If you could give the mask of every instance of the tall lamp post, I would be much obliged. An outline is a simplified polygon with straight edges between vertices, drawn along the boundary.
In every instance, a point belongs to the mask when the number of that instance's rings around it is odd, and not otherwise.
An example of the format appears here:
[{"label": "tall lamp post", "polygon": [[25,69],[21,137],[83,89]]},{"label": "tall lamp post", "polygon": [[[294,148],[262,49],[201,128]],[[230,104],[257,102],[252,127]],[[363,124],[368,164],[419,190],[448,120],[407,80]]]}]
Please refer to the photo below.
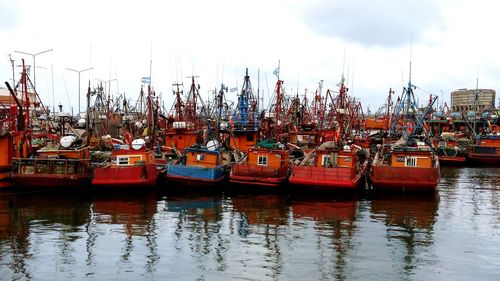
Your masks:
[{"label": "tall lamp post", "polygon": [[80,110],[80,74],[83,72],[93,69],[92,67],[89,68],[81,70],[77,70],[69,68],[65,68],[68,70],[78,73],[78,113],[79,115],[81,111]]},{"label": "tall lamp post", "polygon": [[53,49],[49,49],[44,51],[36,53],[31,53],[19,51],[13,51],[17,53],[18,53],[32,56],[33,60],[33,69],[34,83],[34,87],[36,90],[36,63],[35,59],[37,55],[38,55],[52,51],[53,51]]}]

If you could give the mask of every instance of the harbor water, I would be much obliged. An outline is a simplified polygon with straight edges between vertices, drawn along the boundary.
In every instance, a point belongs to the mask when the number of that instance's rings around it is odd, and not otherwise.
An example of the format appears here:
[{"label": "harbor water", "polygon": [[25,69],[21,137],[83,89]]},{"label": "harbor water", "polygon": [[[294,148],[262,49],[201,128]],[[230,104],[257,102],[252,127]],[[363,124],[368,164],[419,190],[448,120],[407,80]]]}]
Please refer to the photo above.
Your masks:
[{"label": "harbor water", "polygon": [[500,280],[500,168],[441,168],[442,177],[438,192],[433,195],[383,194],[367,192],[326,196],[309,196],[295,194],[220,192],[208,194],[155,191],[147,193],[80,192],[76,193],[14,192],[0,194],[0,280]]}]

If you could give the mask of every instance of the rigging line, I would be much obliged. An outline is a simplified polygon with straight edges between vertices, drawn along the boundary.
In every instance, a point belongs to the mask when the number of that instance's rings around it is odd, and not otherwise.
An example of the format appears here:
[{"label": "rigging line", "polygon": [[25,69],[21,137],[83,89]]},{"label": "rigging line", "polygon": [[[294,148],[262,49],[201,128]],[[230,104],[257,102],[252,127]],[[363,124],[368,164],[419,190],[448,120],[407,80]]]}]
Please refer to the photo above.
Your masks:
[{"label": "rigging line", "polygon": [[[265,77],[267,89],[267,93],[268,103],[266,108],[269,108],[270,107],[271,99],[269,95],[270,95],[269,84],[268,85],[267,73],[265,73]],[[264,95],[263,98],[264,99]],[[264,100],[263,101],[264,104]]]},{"label": "rigging line", "polygon": [[116,63],[114,63],[115,73],[116,82],[117,86],[116,85],[117,89],[117,93],[119,94],[120,93],[119,88],[118,79],[117,70]]},{"label": "rigging line", "polygon": [[[432,93],[422,88],[421,88],[418,86],[412,84],[415,88],[420,90],[428,94],[431,94],[432,96]],[[415,95],[415,92],[414,93]]]},{"label": "rigging line", "polygon": [[347,42],[344,42],[344,48],[343,61],[343,65],[342,74],[344,74],[345,70],[345,64],[346,56]]},{"label": "rigging line", "polygon": [[68,101],[68,103],[69,105],[71,109],[72,107],[70,99],[69,94],[67,87],[66,81],[64,75],[64,73],[62,76],[65,88]]},{"label": "rigging line", "polygon": [[53,64],[51,64],[51,76],[52,92],[52,109],[53,107],[52,111],[54,111],[51,113],[55,114],[55,103],[54,86],[53,69]]},{"label": "rigging line", "polygon": [[352,75],[351,84],[349,88],[350,92],[351,92],[351,96],[354,96],[354,77],[355,71],[354,73],[355,67],[354,59],[353,58],[352,65]]}]

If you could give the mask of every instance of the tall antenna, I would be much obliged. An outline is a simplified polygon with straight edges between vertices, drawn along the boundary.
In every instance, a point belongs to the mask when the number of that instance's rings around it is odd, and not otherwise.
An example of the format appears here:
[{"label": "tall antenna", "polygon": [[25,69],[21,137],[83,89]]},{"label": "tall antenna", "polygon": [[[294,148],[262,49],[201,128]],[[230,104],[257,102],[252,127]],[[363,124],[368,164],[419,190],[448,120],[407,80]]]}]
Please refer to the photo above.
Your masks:
[{"label": "tall antenna", "polygon": [[14,61],[15,63],[14,58],[13,60],[10,53],[9,55],[9,59],[11,63],[12,69],[12,85],[16,86],[14,85],[16,85],[15,76],[15,72]]},{"label": "tall antenna", "polygon": [[354,77],[355,71],[354,73],[355,67],[354,60],[353,58],[352,65],[352,70],[351,85],[349,85],[350,91],[352,96],[354,95],[354,91],[353,93],[354,87]]},{"label": "tall antenna", "polygon": [[278,81],[280,78],[280,58],[278,61],[277,75]]},{"label": "tall antenna", "polygon": [[409,68],[409,80],[411,83],[411,72],[412,56],[412,34],[411,32],[410,39],[410,60],[409,65],[410,63]]},{"label": "tall antenna", "polygon": [[344,74],[345,70],[345,66],[346,54],[347,43],[345,41],[344,50],[343,65],[342,73]]},{"label": "tall antenna", "polygon": [[258,69],[258,73],[257,88],[257,113],[261,112],[260,111],[260,69]]},{"label": "tall antenna", "polygon": [[150,63],[149,80],[149,86],[151,86],[152,76],[152,60],[153,48],[152,44],[153,46],[153,41],[151,38],[150,49]]},{"label": "tall antenna", "polygon": [[53,114],[55,114],[55,102],[54,91],[54,87],[53,70],[53,64],[51,64],[51,74],[52,90],[52,100]]}]

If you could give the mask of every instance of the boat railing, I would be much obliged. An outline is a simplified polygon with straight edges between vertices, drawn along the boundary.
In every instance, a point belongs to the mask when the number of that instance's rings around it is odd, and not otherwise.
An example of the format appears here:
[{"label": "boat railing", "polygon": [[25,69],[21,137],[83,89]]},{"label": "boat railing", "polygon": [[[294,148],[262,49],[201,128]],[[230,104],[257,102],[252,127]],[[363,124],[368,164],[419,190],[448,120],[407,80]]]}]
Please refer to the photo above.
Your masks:
[{"label": "boat railing", "polygon": [[237,164],[232,167],[233,173],[241,175],[250,176],[280,176],[286,174],[289,168],[288,165],[281,166],[276,168],[277,167],[262,166],[258,166],[252,165],[248,163],[240,163],[242,164]]},{"label": "boat railing", "polygon": [[90,172],[91,160],[89,159],[47,159],[25,158],[13,158],[11,172],[14,174],[45,174],[68,175],[85,173]]}]

